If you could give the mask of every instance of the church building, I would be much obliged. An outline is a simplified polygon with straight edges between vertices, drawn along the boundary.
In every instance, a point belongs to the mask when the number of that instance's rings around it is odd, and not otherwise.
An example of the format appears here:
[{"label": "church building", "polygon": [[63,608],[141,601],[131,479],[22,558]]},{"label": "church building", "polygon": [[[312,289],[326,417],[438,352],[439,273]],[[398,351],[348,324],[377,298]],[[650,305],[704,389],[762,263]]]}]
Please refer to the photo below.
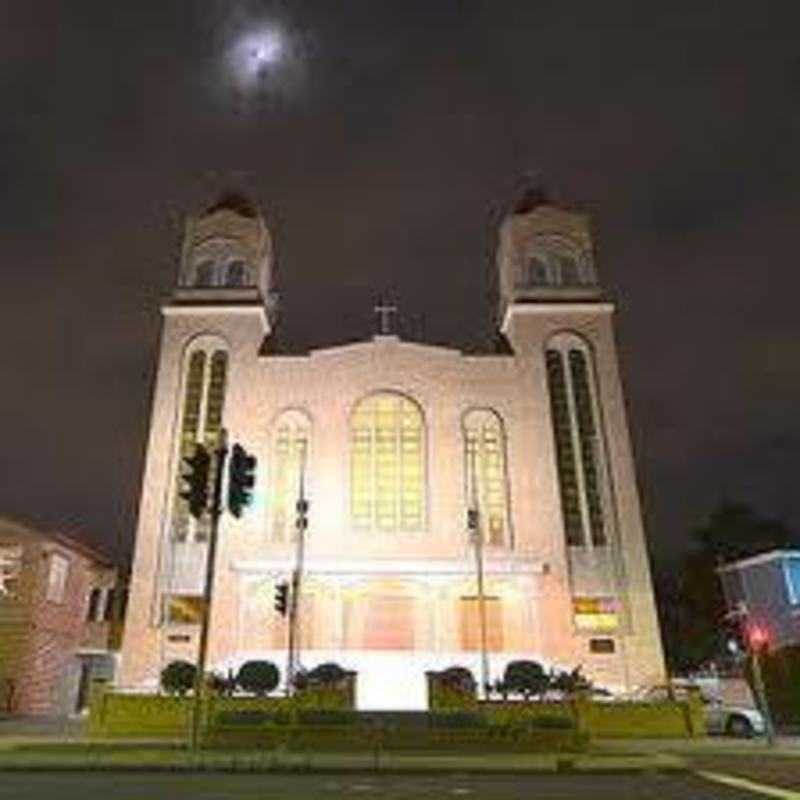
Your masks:
[{"label": "church building", "polygon": [[296,506],[301,490],[309,503],[298,619],[299,659],[306,669],[330,660],[358,672],[357,699],[360,708],[424,708],[426,671],[461,665],[494,682],[512,659],[535,659],[548,668],[581,668],[599,686],[622,691],[663,681],[664,666],[613,331],[614,306],[598,285],[588,218],[537,200],[519,203],[500,223],[495,254],[498,338],[506,345],[481,354],[403,340],[392,332],[391,308],[382,306],[379,333],[368,340],[291,355],[271,346],[274,257],[270,231],[256,206],[231,195],[187,222],[175,292],[163,309],[163,328],[142,490],[119,685],[153,689],[166,663],[197,658],[209,533],[208,519],[195,520],[180,495],[182,462],[200,442],[213,449],[222,431],[258,458],[253,502],[239,519],[225,512],[220,522],[210,617],[208,667],[224,674],[249,660],[270,660],[286,671],[287,620],[274,607],[276,588],[291,577],[297,554]]}]

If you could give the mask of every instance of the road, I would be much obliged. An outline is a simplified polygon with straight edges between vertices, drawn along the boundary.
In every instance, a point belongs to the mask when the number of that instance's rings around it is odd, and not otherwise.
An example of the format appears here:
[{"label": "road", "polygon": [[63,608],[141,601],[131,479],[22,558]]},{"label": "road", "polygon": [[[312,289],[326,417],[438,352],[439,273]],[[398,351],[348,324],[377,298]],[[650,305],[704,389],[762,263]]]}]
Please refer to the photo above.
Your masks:
[{"label": "road", "polygon": [[389,800],[447,800],[518,800],[536,798],[544,800],[570,800],[574,798],[597,800],[750,800],[764,796],[710,782],[690,774],[589,775],[509,776],[470,776],[466,775],[410,776],[367,775],[359,776],[318,776],[215,774],[47,773],[1,773],[0,778],[0,799],[5,800],[84,800],[209,800],[324,800],[343,797]]},{"label": "road", "polygon": [[730,775],[763,784],[793,791],[800,799],[800,758],[788,756],[769,756],[768,754],[748,755],[737,754],[736,756],[726,755],[718,755],[690,756],[687,760],[693,769]]}]

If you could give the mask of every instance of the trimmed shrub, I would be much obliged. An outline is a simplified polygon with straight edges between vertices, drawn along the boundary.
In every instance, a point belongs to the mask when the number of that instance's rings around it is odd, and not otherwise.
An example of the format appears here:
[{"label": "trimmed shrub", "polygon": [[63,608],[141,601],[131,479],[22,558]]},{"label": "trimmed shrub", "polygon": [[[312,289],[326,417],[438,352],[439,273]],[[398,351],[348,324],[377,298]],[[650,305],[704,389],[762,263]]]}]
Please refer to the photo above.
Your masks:
[{"label": "trimmed shrub", "polygon": [[449,688],[467,694],[474,694],[477,686],[476,681],[471,671],[467,668],[459,666],[453,666],[439,673],[439,680]]},{"label": "trimmed shrub", "polygon": [[480,713],[465,711],[453,711],[455,712],[435,713],[429,713],[429,721],[430,727],[440,729],[457,729],[480,728],[487,727],[488,723],[486,717]]},{"label": "trimmed shrub", "polygon": [[332,662],[326,662],[315,667],[306,674],[306,681],[308,685],[327,685],[337,683],[347,676],[347,671],[337,664]]},{"label": "trimmed shrub", "polygon": [[550,679],[541,664],[535,661],[523,660],[509,662],[504,672],[503,685],[506,692],[521,694],[527,699],[531,696],[538,696],[544,694],[550,684]]},{"label": "trimmed shrub", "polygon": [[217,722],[222,725],[231,726],[252,726],[275,725],[288,725],[291,721],[291,715],[287,713],[256,710],[242,710],[226,711],[220,712],[217,716]]},{"label": "trimmed shrub", "polygon": [[259,696],[266,695],[277,687],[280,679],[280,672],[274,664],[268,661],[248,661],[242,665],[236,677],[236,684],[243,690]]},{"label": "trimmed shrub", "polygon": [[314,726],[345,726],[354,725],[359,721],[359,716],[357,712],[344,710],[309,709],[298,712],[297,718],[299,723],[303,725]]},{"label": "trimmed shrub", "polygon": [[525,723],[528,728],[534,730],[569,730],[575,727],[573,720],[567,717],[562,717],[550,715],[534,715],[525,719]]},{"label": "trimmed shrub", "polygon": [[179,660],[169,663],[162,671],[160,677],[160,682],[162,687],[167,693],[182,696],[186,694],[194,688],[196,674],[197,670],[195,665],[185,661]]}]

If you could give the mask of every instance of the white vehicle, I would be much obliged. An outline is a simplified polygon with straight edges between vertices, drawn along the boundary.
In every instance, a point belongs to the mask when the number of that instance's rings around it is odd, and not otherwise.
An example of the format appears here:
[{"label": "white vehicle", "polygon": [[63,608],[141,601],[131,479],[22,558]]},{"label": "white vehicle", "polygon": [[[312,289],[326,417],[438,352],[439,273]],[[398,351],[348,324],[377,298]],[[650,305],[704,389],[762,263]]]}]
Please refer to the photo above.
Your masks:
[{"label": "white vehicle", "polygon": [[[766,729],[764,717],[756,707],[746,682],[740,679],[715,679],[711,681],[690,681],[678,679],[672,682],[672,696],[678,699],[685,699],[690,689],[699,690],[704,706],[707,733],[743,737],[751,737],[765,734]],[[671,695],[667,686],[654,686],[641,693],[635,699],[654,702],[666,700]]]},{"label": "white vehicle", "polygon": [[765,731],[765,721],[761,712],[754,708],[736,705],[729,705],[718,699],[704,697],[705,720],[708,733],[725,734],[733,736],[749,738],[756,735],[763,735]]}]

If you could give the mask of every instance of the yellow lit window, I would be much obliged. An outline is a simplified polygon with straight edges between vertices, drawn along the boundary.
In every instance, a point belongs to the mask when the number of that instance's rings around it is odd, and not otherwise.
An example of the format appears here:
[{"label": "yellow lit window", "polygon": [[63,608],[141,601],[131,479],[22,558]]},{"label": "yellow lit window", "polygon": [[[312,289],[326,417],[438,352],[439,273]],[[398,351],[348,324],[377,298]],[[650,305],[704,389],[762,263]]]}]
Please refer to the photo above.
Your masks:
[{"label": "yellow lit window", "polygon": [[475,409],[467,413],[464,418],[466,484],[467,488],[467,504],[470,508],[477,504],[479,526],[484,541],[493,546],[503,546],[508,540],[507,486],[505,456],[505,442],[501,418],[494,412],[488,409]]},{"label": "yellow lit window", "polygon": [[352,522],[357,529],[389,532],[422,530],[424,523],[424,480],[425,464],[424,431],[422,415],[417,405],[400,394],[382,393],[365,398],[356,407],[351,418],[350,438],[351,446],[351,485],[350,506]]},{"label": "yellow lit window", "polygon": [[286,411],[279,419],[274,429],[272,455],[272,479],[271,506],[272,520],[271,524],[272,538],[277,541],[289,541],[294,526],[296,503],[299,497],[301,473],[305,468],[307,474],[307,457],[310,435],[310,420],[300,411]]},{"label": "yellow lit window", "polygon": [[[193,533],[195,540],[204,540],[207,536],[208,520],[195,521],[190,517],[187,504],[179,495],[182,488],[183,458],[193,455],[197,443],[203,443],[211,452],[216,447],[221,427],[226,385],[227,363],[227,353],[222,350],[215,350],[210,358],[207,352],[199,348],[190,354],[186,368],[179,445],[179,458],[176,481],[172,531],[173,538],[178,541],[186,541]],[[214,485],[213,462],[208,484]]]}]

